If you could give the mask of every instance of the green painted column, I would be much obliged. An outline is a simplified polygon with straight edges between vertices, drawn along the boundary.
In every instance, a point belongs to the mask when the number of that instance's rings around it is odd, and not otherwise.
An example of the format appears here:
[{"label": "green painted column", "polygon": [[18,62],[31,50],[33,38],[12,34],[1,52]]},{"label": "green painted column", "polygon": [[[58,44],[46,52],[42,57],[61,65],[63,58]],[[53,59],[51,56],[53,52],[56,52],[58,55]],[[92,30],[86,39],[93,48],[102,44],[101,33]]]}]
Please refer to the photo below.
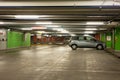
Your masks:
[{"label": "green painted column", "polygon": [[111,32],[107,32],[106,35],[106,47],[108,48],[112,48],[112,33]]},{"label": "green painted column", "polygon": [[8,31],[7,34],[7,48],[16,48],[23,47],[30,46],[30,33],[25,34],[21,32],[13,31]]},{"label": "green painted column", "polygon": [[120,26],[118,27],[116,27],[115,30],[115,50],[120,50]]}]

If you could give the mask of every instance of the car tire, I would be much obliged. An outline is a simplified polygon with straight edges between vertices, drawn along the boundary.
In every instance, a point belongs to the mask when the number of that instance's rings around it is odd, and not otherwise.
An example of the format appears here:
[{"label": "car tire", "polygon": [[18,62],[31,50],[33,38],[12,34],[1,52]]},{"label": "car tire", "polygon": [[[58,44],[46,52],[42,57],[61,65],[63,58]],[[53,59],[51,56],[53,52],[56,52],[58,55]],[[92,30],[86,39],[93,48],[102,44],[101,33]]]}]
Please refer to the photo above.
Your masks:
[{"label": "car tire", "polygon": [[100,45],[97,45],[96,49],[99,50],[103,50],[103,48],[104,50],[103,45],[99,44]]},{"label": "car tire", "polygon": [[71,46],[72,50],[76,50],[77,49],[77,45],[75,44],[74,44]]}]

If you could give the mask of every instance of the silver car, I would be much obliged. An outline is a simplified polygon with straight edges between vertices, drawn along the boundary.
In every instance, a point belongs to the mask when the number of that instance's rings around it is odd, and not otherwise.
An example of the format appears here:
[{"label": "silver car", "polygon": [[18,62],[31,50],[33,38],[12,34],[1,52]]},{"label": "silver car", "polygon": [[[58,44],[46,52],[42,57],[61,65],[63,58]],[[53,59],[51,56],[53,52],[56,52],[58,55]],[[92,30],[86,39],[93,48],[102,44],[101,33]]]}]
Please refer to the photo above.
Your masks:
[{"label": "silver car", "polygon": [[82,36],[76,36],[72,37],[69,43],[69,46],[74,50],[76,50],[78,48],[95,48],[99,50],[101,50],[105,49],[106,46],[104,42],[97,40],[93,37],[91,36],[86,36],[80,35]]}]

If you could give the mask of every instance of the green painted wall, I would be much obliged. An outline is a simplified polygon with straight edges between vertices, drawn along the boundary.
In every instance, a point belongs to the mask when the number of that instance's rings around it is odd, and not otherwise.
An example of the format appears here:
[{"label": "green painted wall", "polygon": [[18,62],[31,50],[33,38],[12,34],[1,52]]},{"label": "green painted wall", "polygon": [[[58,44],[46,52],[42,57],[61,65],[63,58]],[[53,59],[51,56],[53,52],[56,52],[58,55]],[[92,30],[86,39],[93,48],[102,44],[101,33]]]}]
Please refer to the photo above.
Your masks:
[{"label": "green painted wall", "polygon": [[[107,33],[101,33],[101,41],[105,42],[106,43],[106,46],[107,48],[111,48],[112,47],[112,34],[110,32],[107,32]],[[110,38],[111,38],[111,39]],[[110,40],[109,40],[110,39]]]},{"label": "green painted wall", "polygon": [[[105,42],[106,43],[106,46],[107,48],[112,48],[112,44],[114,44],[114,48],[115,50],[120,50],[120,26],[118,26],[115,28],[115,33],[114,34],[115,35],[115,41],[114,42],[115,42],[115,44],[114,43],[112,43],[112,33],[108,32],[107,33],[101,33],[101,41]],[[111,37],[111,40],[109,40],[108,36]],[[113,39],[114,40],[114,39]]]},{"label": "green painted wall", "polygon": [[107,48],[111,48],[112,46],[112,35],[109,31],[107,34],[106,32],[106,46]]},{"label": "green painted wall", "polygon": [[28,33],[26,33],[24,37],[24,33],[13,31],[8,31],[7,34],[7,48],[14,48],[25,47],[30,46],[31,42],[30,44],[30,34]]},{"label": "green painted wall", "polygon": [[120,26],[118,27],[116,27],[115,30],[115,50],[120,50]]},{"label": "green painted wall", "polygon": [[101,33],[101,41],[105,42],[106,40],[106,38],[105,33]]}]

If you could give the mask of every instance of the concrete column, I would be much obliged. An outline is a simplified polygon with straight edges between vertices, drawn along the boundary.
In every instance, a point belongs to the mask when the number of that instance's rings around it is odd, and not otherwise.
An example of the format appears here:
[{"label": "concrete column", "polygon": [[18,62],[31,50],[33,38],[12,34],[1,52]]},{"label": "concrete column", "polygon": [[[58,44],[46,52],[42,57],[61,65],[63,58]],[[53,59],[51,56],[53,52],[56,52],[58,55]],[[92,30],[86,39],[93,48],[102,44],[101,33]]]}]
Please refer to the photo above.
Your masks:
[{"label": "concrete column", "polygon": [[113,28],[112,31],[112,48],[115,49],[115,28]]}]

